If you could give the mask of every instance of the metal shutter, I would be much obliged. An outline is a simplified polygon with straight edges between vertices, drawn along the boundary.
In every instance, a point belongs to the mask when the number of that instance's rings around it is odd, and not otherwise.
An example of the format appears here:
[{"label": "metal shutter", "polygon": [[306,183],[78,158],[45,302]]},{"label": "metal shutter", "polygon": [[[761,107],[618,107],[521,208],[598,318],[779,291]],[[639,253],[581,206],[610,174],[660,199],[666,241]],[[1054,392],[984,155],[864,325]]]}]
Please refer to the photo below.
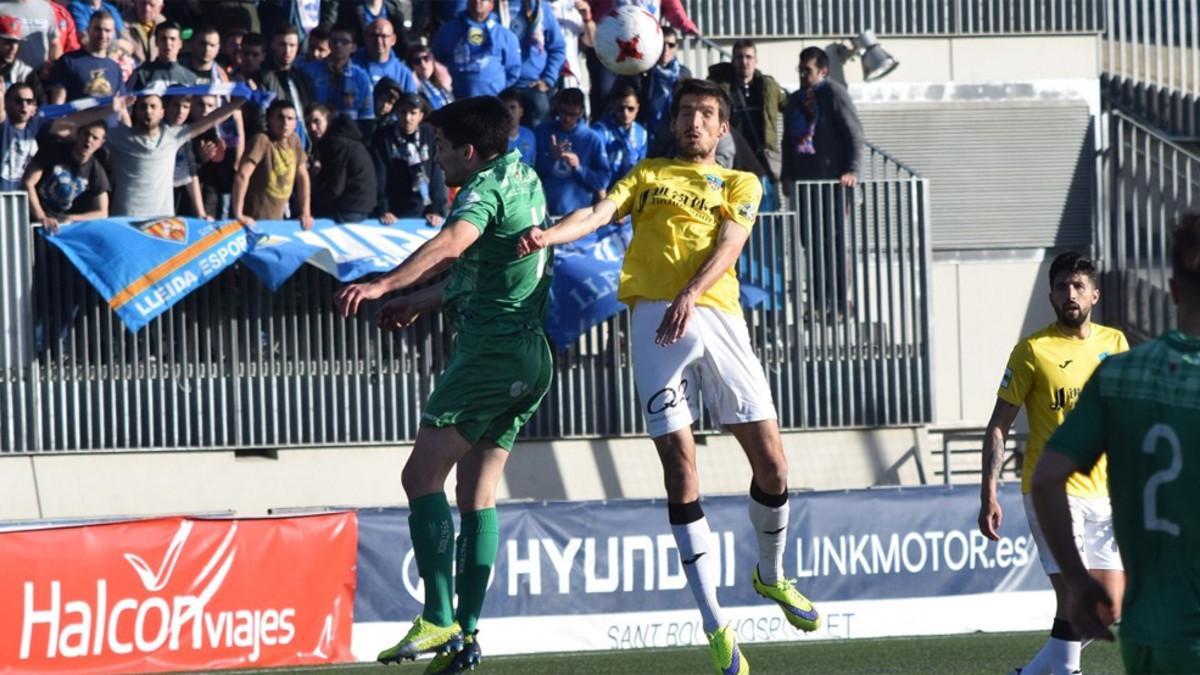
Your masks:
[{"label": "metal shutter", "polygon": [[1094,177],[1092,118],[1084,101],[1052,102],[863,105],[859,110],[867,139],[930,179],[932,245],[937,250],[1038,248],[1065,247],[1087,249],[1092,239],[1091,211]]}]

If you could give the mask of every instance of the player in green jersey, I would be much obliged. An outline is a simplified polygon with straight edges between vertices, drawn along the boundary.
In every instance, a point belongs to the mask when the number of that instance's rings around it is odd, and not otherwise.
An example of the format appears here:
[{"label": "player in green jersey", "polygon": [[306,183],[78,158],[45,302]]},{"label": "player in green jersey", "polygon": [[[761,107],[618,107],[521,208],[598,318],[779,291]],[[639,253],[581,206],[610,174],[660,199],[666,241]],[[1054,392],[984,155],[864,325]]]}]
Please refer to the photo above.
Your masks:
[{"label": "player in green jersey", "polygon": [[[543,226],[547,209],[541,183],[533,169],[521,162],[519,151],[507,152],[509,112],[499,98],[478,96],[451,103],[430,115],[438,140],[437,158],[450,186],[460,186],[444,228],[395,269],[374,281],[346,286],[336,296],[343,316],[355,315],[362,303],[427,280],[449,267],[449,278],[435,286],[390,300],[378,311],[379,326],[395,330],[411,324],[419,314],[441,306],[455,332],[451,358],[426,404],[417,438],[401,478],[410,506],[409,526],[416,563],[425,588],[424,609],[402,641],[378,655],[384,663],[414,658],[421,652],[438,651],[426,673],[457,673],[474,666],[480,657],[476,626],[499,543],[494,493],[517,432],[535,411],[550,386],[553,359],[542,329],[549,296],[548,255],[517,257],[516,241],[530,228]],[[451,469],[457,467],[457,506],[461,515],[460,535],[454,548],[454,522],[443,486]],[[457,610],[452,609],[452,587],[458,596]]]},{"label": "player in green jersey", "polygon": [[1126,671],[1140,673],[1200,673],[1200,390],[1200,215],[1186,215],[1173,235],[1170,293],[1178,307],[1179,328],[1102,363],[1082,392],[1077,405],[1048,443],[1048,450],[1035,470],[1033,492],[1039,521],[1055,558],[1060,562],[1067,586],[1070,621],[1084,638],[1114,639],[1109,629],[1112,601],[1105,588],[1086,573],[1074,544],[1063,484],[1074,471],[1090,469],[1107,450],[1115,535],[1124,560],[1127,578],[1120,635]]}]

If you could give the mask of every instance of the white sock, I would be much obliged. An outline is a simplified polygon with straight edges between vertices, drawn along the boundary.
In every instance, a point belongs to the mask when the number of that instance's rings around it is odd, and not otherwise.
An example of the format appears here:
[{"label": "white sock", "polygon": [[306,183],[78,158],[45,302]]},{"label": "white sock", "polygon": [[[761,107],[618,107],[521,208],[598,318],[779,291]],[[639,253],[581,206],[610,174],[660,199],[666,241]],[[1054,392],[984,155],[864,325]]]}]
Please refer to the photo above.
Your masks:
[{"label": "white sock", "polygon": [[774,583],[784,576],[783,561],[788,534],[789,509],[787,503],[777,507],[768,506],[758,501],[753,494],[748,501],[749,518],[756,533],[759,551],[758,571],[762,582],[769,585]]},{"label": "white sock", "polygon": [[1050,637],[1039,652],[1021,670],[1021,675],[1069,675],[1081,669],[1081,642],[1072,640],[1066,640]]},{"label": "white sock", "polygon": [[717,598],[718,575],[716,553],[710,549],[712,540],[709,526],[706,518],[702,517],[698,520],[684,524],[672,524],[671,526],[679,551],[685,575],[701,614],[704,631],[709,634],[715,632],[725,624]]}]

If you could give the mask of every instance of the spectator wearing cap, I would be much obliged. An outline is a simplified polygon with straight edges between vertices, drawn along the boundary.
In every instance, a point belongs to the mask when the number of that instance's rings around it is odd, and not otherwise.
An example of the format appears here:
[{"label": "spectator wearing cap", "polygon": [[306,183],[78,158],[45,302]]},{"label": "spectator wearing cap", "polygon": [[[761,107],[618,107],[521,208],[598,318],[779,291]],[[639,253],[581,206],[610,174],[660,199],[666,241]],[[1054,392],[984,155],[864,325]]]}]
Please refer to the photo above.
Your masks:
[{"label": "spectator wearing cap", "polygon": [[[162,123],[165,113],[162,98],[154,93],[138,97],[129,115],[122,115],[122,123],[111,128],[108,144],[111,155],[113,172],[112,181],[113,185],[111,211],[116,215],[159,217],[175,215],[174,190],[174,170],[178,148],[228,118],[244,101],[238,98],[184,126],[167,126]],[[123,101],[119,96],[115,101]]]},{"label": "spectator wearing cap", "polygon": [[52,143],[38,152],[24,174],[23,183],[28,197],[31,221],[40,224],[51,233],[57,233],[61,225],[77,221],[106,218],[109,212],[109,194],[110,186],[107,173],[95,154],[105,143],[107,128],[103,121],[96,121],[79,128],[73,141]]},{"label": "spectator wearing cap", "polygon": [[350,61],[355,49],[355,44],[352,30],[344,27],[336,27],[331,31],[330,42],[331,51],[324,60],[306,63],[302,68],[312,82],[315,100],[327,106],[332,110],[358,122],[364,132],[369,132],[374,118],[374,109],[370,76],[361,68]]},{"label": "spectator wearing cap", "polygon": [[493,12],[496,0],[469,0],[465,10],[441,26],[432,43],[432,51],[437,60],[447,65],[452,78],[454,97],[461,98],[484,95],[495,95],[516,84],[521,77],[522,64],[520,44],[512,31],[505,27]]},{"label": "spectator wearing cap", "polygon": [[299,209],[298,218],[303,229],[311,229],[313,221],[310,205],[310,180],[307,168],[307,157],[295,132],[298,122],[295,107],[285,99],[272,102],[267,112],[267,132],[257,134],[251,139],[248,150],[243,156],[233,183],[232,202],[232,216],[243,224],[252,225],[256,219],[279,220],[286,216],[290,199],[295,191]]},{"label": "spectator wearing cap", "polygon": [[585,98],[580,89],[564,89],[555,96],[555,116],[545,121],[535,129],[537,151],[535,167],[542,180],[550,216],[559,217],[594,203],[609,186],[612,170],[601,137],[583,122]]},{"label": "spectator wearing cap", "polygon": [[52,104],[89,97],[101,98],[125,93],[124,82],[119,64],[108,56],[116,31],[114,18],[104,9],[91,13],[84,47],[64,55],[54,63],[48,82],[48,99]]},{"label": "spectator wearing cap", "polygon": [[393,24],[387,18],[379,18],[368,24],[362,31],[366,45],[355,53],[352,59],[353,63],[368,73],[372,87],[376,87],[382,79],[389,78],[406,92],[417,92],[417,82],[412,70],[392,52],[397,38]]},{"label": "spectator wearing cap", "polygon": [[46,0],[0,0],[0,15],[17,19],[20,25],[19,34],[23,43],[19,54],[22,61],[35,71],[39,71],[49,62],[53,62],[63,53],[59,39],[59,27],[58,20],[51,3]]},{"label": "spectator wearing cap", "polygon": [[566,59],[566,45],[555,14],[544,0],[510,0],[508,7],[507,27],[516,35],[521,49],[522,64],[519,78],[515,86],[522,97],[525,110],[524,125],[535,126],[541,123],[549,113],[549,94],[556,86]]},{"label": "spectator wearing cap", "polygon": [[30,161],[39,151],[39,143],[54,137],[62,138],[70,134],[73,129],[101,119],[112,112],[112,106],[98,106],[84,110],[50,121],[39,114],[37,101],[30,86],[20,83],[3,90],[4,105],[0,112],[0,191],[14,191],[24,189],[23,176]]},{"label": "spectator wearing cap", "polygon": [[119,9],[114,5],[104,0],[71,0],[68,8],[79,33],[78,37],[81,43],[87,42],[86,30],[90,23],[92,14],[101,10],[108,12],[114,21],[116,34],[120,35],[124,30],[124,22],[121,18]]},{"label": "spectator wearing cap", "polygon": [[385,78],[376,89],[377,126],[372,139],[371,150],[374,157],[379,190],[377,214],[381,222],[388,224],[399,218],[424,218],[431,226],[441,226],[447,213],[448,193],[442,169],[436,161],[437,145],[435,131],[424,120],[427,105],[419,95],[401,91],[397,85]]},{"label": "spectator wearing cap", "polygon": [[189,85],[196,84],[196,75],[177,61],[183,45],[180,26],[172,21],[166,21],[158,24],[154,30],[154,39],[157,55],[152,61],[144,63],[136,69],[127,84],[127,89],[134,93],[160,83],[164,86]]},{"label": "spectator wearing cap", "polygon": [[408,54],[407,62],[417,81],[418,93],[425,98],[431,110],[437,110],[454,100],[449,74],[445,66],[437,62],[428,46],[420,44],[413,47]]},{"label": "spectator wearing cap", "polygon": [[317,217],[329,218],[341,223],[363,221],[376,212],[378,191],[376,174],[373,160],[364,144],[361,132],[353,120],[344,115],[337,115],[331,121],[316,145],[320,168],[313,181],[312,212]]},{"label": "spectator wearing cap", "polygon": [[41,82],[37,72],[23,61],[18,58],[22,43],[20,21],[14,17],[0,15],[0,79],[7,88],[17,84],[29,85],[34,92],[34,97],[39,101],[43,100],[43,92]]},{"label": "spectator wearing cap", "polygon": [[508,150],[517,150],[521,153],[522,161],[531,166],[535,165],[537,143],[534,131],[520,122],[523,116],[523,107],[519,93],[510,88],[501,93],[499,97],[505,104],[509,111],[512,118],[509,137]]},{"label": "spectator wearing cap", "polygon": [[125,31],[121,35],[130,41],[132,48],[131,55],[139,66],[157,59],[158,51],[155,41],[155,34],[157,26],[166,20],[162,14],[163,0],[133,0],[131,7],[124,16]]}]

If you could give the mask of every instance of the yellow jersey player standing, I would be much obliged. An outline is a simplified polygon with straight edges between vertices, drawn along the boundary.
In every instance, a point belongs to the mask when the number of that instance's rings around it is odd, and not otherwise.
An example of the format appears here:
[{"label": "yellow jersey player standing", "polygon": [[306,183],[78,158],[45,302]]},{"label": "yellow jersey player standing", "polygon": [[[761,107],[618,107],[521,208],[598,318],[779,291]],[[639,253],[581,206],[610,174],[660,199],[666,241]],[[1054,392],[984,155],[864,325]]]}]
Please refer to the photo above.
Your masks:
[{"label": "yellow jersey player standing", "polygon": [[[1024,456],[1022,482],[1025,512],[1043,567],[1055,590],[1057,605],[1050,637],[1040,651],[1015,673],[1022,675],[1067,674],[1080,671],[1081,639],[1067,619],[1065,588],[1060,567],[1051,554],[1038,523],[1030,493],[1033,474],[1048,440],[1075,405],[1085,384],[1099,365],[1107,356],[1129,350],[1123,332],[1091,322],[1090,314],[1099,297],[1094,263],[1076,253],[1063,253],[1053,260],[1049,275],[1051,289],[1049,297],[1057,317],[1055,322],[1018,342],[1005,369],[984,440],[979,527],[984,536],[997,541],[1003,515],[997,497],[997,485],[1008,431],[1022,406],[1027,408],[1030,432]],[[1105,460],[1101,458],[1088,474],[1074,473],[1066,484],[1076,545],[1092,575],[1109,590],[1112,597],[1120,597],[1125,584],[1122,563],[1114,539]]]},{"label": "yellow jersey player standing", "polygon": [[814,607],[782,573],[788,520],[787,465],[771,394],[762,367],[753,352],[739,301],[739,285],[734,267],[753,226],[762,194],[760,181],[753,174],[723,169],[714,162],[717,143],[729,130],[730,100],[723,90],[711,82],[689,79],[679,84],[672,107],[672,130],[679,146],[679,158],[645,160],[619,181],[597,205],[575,211],[549,230],[530,230],[518,244],[518,254],[528,254],[547,246],[573,241],[616,219],[633,216],[633,237],[623,261],[618,298],[632,308],[631,346],[634,374],[642,411],[664,468],[669,519],[689,586],[697,602],[718,675],[745,675],[750,668],[717,601],[718,562],[710,549],[710,530],[699,502],[700,492],[691,424],[699,417],[698,395],[701,391],[712,418],[733,433],[749,459],[753,474],[748,512],[756,533],[760,557],[751,579],[756,592],[780,604],[789,623],[804,631],[816,630],[820,620]]}]

